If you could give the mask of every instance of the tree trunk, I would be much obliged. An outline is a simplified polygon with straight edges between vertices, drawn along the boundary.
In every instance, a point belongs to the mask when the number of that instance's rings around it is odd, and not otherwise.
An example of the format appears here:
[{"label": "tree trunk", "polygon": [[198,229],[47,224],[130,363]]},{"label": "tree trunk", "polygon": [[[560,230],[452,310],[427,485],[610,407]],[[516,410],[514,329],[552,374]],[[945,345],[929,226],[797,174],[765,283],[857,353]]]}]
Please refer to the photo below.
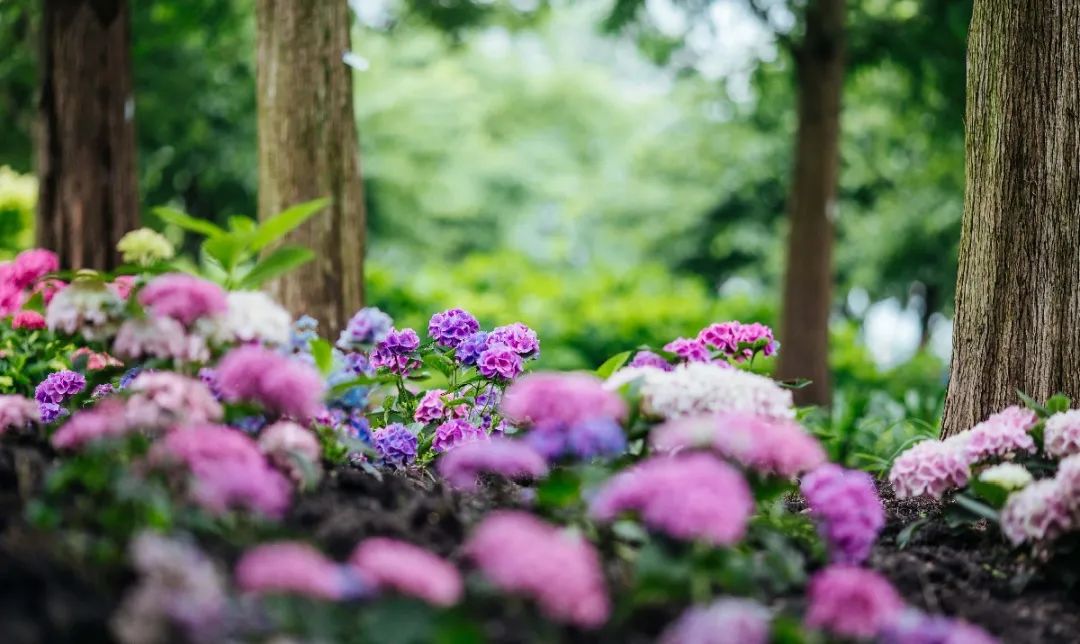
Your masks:
[{"label": "tree trunk", "polygon": [[325,334],[335,335],[363,303],[363,270],[365,223],[357,134],[354,120],[351,73],[341,57],[350,49],[350,16],[346,0],[257,0],[258,74],[259,216],[263,219],[299,202],[330,196],[332,205],[292,234],[288,241],[310,247],[316,254],[316,260],[276,281],[273,289],[284,305],[296,314],[306,313],[318,319]]},{"label": "tree trunk", "polygon": [[947,436],[967,428],[999,409],[1018,402],[1017,389],[1039,400],[1061,391],[1075,398],[1080,395],[1080,91],[1080,4],[1071,0],[975,0],[969,40],[966,133],[966,193],[959,261],[951,375],[944,412],[943,434]]},{"label": "tree trunk", "polygon": [[39,190],[36,232],[38,245],[58,252],[62,267],[108,270],[120,261],[114,247],[122,235],[138,226],[138,199],[135,157],[134,102],[132,95],[129,10],[126,0],[44,0],[43,10],[37,167]]},{"label": "tree trunk", "polygon": [[790,226],[781,323],[781,349],[778,368],[779,377],[784,379],[809,378],[812,384],[795,392],[797,403],[827,405],[830,401],[828,358],[828,326],[832,296],[832,268],[831,264],[839,164],[840,109],[843,82],[845,39],[844,34],[845,0],[813,0],[806,9],[806,38],[795,50],[798,97],[798,121],[793,178],[789,203]]}]

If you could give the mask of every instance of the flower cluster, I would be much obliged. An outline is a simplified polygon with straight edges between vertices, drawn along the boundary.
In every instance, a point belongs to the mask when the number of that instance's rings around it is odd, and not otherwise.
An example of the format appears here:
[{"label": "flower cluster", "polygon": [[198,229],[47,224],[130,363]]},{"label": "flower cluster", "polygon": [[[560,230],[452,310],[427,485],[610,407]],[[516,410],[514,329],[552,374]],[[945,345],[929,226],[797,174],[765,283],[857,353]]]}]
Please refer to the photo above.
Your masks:
[{"label": "flower cluster", "polygon": [[119,327],[111,349],[118,355],[126,359],[156,358],[164,360],[173,359],[181,362],[204,361],[209,358],[209,349],[203,336],[196,334],[187,334],[182,324],[170,317],[154,317],[145,318],[130,318]]},{"label": "flower cluster", "polygon": [[772,615],[769,609],[752,600],[737,598],[721,598],[708,605],[692,607],[683,613],[678,620],[666,629],[659,640],[660,644],[765,644],[770,641],[770,635]]},{"label": "flower cluster", "polygon": [[673,353],[685,362],[709,362],[711,359],[711,355],[704,342],[697,339],[678,338],[664,345],[664,350]]},{"label": "flower cluster", "polygon": [[289,313],[268,295],[257,291],[234,291],[227,294],[227,310],[223,318],[204,321],[205,329],[200,329],[204,335],[220,343],[232,342],[249,343],[261,343],[273,346],[287,346],[291,336],[292,319]]},{"label": "flower cluster", "polygon": [[241,346],[229,352],[219,363],[216,373],[217,388],[227,402],[249,401],[258,403],[268,411],[302,420],[309,419],[321,411],[325,385],[320,375],[310,366],[298,360],[294,360],[273,351],[256,346]]},{"label": "flower cluster", "polygon": [[38,404],[34,401],[19,395],[0,395],[0,435],[10,429],[22,429],[32,422],[40,421],[40,414]]},{"label": "flower cluster", "polygon": [[441,421],[451,415],[455,417],[463,417],[467,415],[467,408],[463,405],[456,406],[451,414],[442,398],[448,393],[443,389],[430,389],[423,395],[417,405],[414,415],[414,421],[421,423],[432,423]]},{"label": "flower cluster", "polygon": [[956,441],[962,444],[965,457],[971,465],[976,463],[994,458],[1009,458],[1018,453],[1033,453],[1036,449],[1035,441],[1028,432],[1035,425],[1037,418],[1033,411],[1014,406],[993,415],[970,429],[957,435]]},{"label": "flower cluster", "polygon": [[395,423],[385,427],[377,429],[372,432],[372,443],[379,456],[387,463],[400,466],[409,464],[415,460],[418,446],[418,438],[404,424]]},{"label": "flower cluster", "polygon": [[895,617],[879,633],[876,641],[880,644],[996,644],[997,640],[981,629],[961,620],[950,619],[942,616],[929,615],[917,610],[908,608]]},{"label": "flower cluster", "polygon": [[214,283],[187,274],[174,273],[159,276],[150,281],[138,294],[139,302],[154,315],[173,319],[186,327],[191,327],[198,319],[225,314],[229,307],[225,292]]},{"label": "flower cluster", "polygon": [[16,314],[28,298],[27,292],[35,286],[42,277],[59,269],[59,261],[55,253],[42,249],[31,249],[22,252],[11,262],[0,263],[0,318]]},{"label": "flower cluster", "polygon": [[471,335],[479,331],[480,326],[475,317],[464,310],[459,308],[453,308],[442,312],[434,314],[429,321],[428,334],[438,345],[447,348],[455,348]]},{"label": "flower cluster", "polygon": [[123,312],[123,301],[115,292],[102,282],[92,279],[79,279],[56,293],[46,307],[46,323],[50,330],[68,335],[79,335],[90,341],[104,340],[115,333]]},{"label": "flower cluster", "polygon": [[343,350],[356,350],[368,348],[385,340],[390,333],[393,323],[391,317],[376,307],[367,307],[360,310],[350,319],[345,328],[341,333],[336,345]]},{"label": "flower cluster", "polygon": [[145,267],[150,266],[158,262],[169,260],[174,256],[175,250],[172,244],[164,236],[149,228],[141,228],[127,233],[119,240],[116,247],[124,262]]},{"label": "flower cluster", "polygon": [[1063,458],[1080,452],[1080,410],[1070,410],[1055,414],[1049,417],[1044,424],[1044,449],[1047,455],[1056,458]]},{"label": "flower cluster", "polygon": [[1070,502],[1078,498],[1080,478],[1070,475],[1075,471],[1080,472],[1080,460],[1072,457],[1063,461],[1055,478],[1036,481],[1009,496],[1000,514],[1001,530],[1012,543],[1017,544],[1027,541],[1043,541],[1052,539],[1073,528],[1077,517]]},{"label": "flower cluster", "polygon": [[374,367],[387,369],[391,372],[402,376],[406,376],[420,366],[421,362],[413,356],[420,344],[419,338],[414,330],[406,328],[402,330],[391,329],[383,340],[378,343],[371,355],[371,363]]},{"label": "flower cluster", "polygon": [[451,486],[461,489],[476,489],[478,482],[478,476],[486,473],[495,474],[511,479],[531,478],[536,479],[546,476],[548,467],[544,457],[526,443],[505,438],[495,438],[489,441],[472,442],[449,451],[438,460],[438,470],[441,475]]},{"label": "flower cluster", "polygon": [[171,372],[141,372],[133,379],[126,389],[130,394],[127,400],[125,416],[127,423],[137,427],[163,429],[182,423],[200,424],[219,421],[223,414],[222,408],[210,389],[202,382]]},{"label": "flower cluster", "polygon": [[464,546],[465,554],[473,561],[488,580],[503,591],[525,595],[535,600],[544,614],[550,619],[589,628],[599,627],[607,620],[611,610],[597,551],[580,536],[570,533],[526,513],[502,511],[489,515],[474,531]]},{"label": "flower cluster", "polygon": [[38,404],[40,420],[45,423],[49,423],[69,412],[60,405],[86,388],[86,379],[82,374],[68,370],[62,370],[48,375],[45,380],[38,384],[35,390],[35,399]]},{"label": "flower cluster", "polygon": [[1001,463],[987,468],[979,473],[978,480],[994,485],[1008,491],[1012,491],[1022,489],[1033,481],[1033,475],[1024,467],[1015,463]]},{"label": "flower cluster", "polygon": [[92,408],[77,412],[54,433],[51,438],[52,445],[58,449],[77,449],[93,441],[124,436],[132,432],[135,428],[126,421],[124,406],[118,400],[106,400]]},{"label": "flower cluster", "polygon": [[235,575],[236,584],[242,591],[256,595],[277,594],[288,594],[326,600],[340,600],[363,596],[370,591],[369,587],[351,567],[335,563],[313,547],[299,542],[275,542],[261,545],[245,552],[236,566]]},{"label": "flower cluster", "polygon": [[898,498],[907,498],[925,495],[940,499],[946,492],[965,486],[970,478],[970,466],[960,444],[950,440],[944,441],[927,440],[917,444],[897,457],[890,471],[889,480],[896,492]]},{"label": "flower cluster", "polygon": [[380,592],[391,590],[406,596],[415,597],[435,606],[451,606],[459,601],[463,592],[463,581],[457,569],[445,560],[421,548],[405,542],[387,538],[369,538],[359,543],[350,556],[347,564],[357,571]]},{"label": "flower cluster", "polygon": [[876,572],[852,566],[835,565],[816,573],[809,583],[808,594],[809,604],[805,620],[808,627],[823,628],[839,636],[857,639],[870,638],[890,624],[904,608],[903,601],[889,582]]},{"label": "flower cluster", "polygon": [[721,323],[715,323],[701,330],[697,337],[699,341],[715,350],[720,351],[730,358],[739,361],[751,358],[758,349],[766,356],[775,355],[779,344],[775,342],[772,330],[767,326],[757,323],[746,324],[736,321],[730,321]]},{"label": "flower cluster", "polygon": [[484,429],[464,419],[451,419],[439,425],[435,430],[432,447],[437,452],[444,452],[460,445],[473,441],[486,440],[488,436]]},{"label": "flower cluster", "polygon": [[646,525],[676,538],[688,540],[700,540],[717,545],[730,545],[741,540],[755,507],[749,486],[737,470],[707,454],[692,454],[683,456],[657,456],[642,462],[618,474],[603,485],[589,506],[591,517],[608,523],[624,512],[635,511]]},{"label": "flower cluster", "polygon": [[651,351],[644,350],[636,352],[628,364],[630,368],[643,367],[650,367],[660,369],[664,371],[669,371],[673,369],[673,365],[663,357],[656,353]]},{"label": "flower cluster", "polygon": [[280,469],[288,473],[295,482],[300,483],[305,481],[307,472],[317,472],[322,454],[322,449],[317,437],[308,429],[290,421],[280,421],[262,429],[258,439],[258,445],[267,457]]},{"label": "flower cluster", "polygon": [[832,560],[842,563],[857,564],[865,560],[885,523],[885,514],[872,477],[866,472],[845,469],[833,464],[826,464],[807,474],[801,481],[801,491],[824,539],[828,544]]}]

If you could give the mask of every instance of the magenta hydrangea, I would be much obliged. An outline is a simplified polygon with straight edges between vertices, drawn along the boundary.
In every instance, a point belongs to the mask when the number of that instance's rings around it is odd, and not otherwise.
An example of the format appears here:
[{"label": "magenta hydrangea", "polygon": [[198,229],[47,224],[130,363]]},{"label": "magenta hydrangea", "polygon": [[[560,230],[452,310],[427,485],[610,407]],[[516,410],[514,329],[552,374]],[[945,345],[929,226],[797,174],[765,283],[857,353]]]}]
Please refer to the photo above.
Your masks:
[{"label": "magenta hydrangea", "polygon": [[970,464],[996,458],[1007,458],[1020,453],[1033,453],[1037,448],[1032,436],[1028,433],[1037,421],[1036,413],[1024,408],[1013,406],[991,416],[967,431],[955,437],[958,442],[962,442],[964,455]]},{"label": "magenta hydrangea", "polygon": [[491,343],[480,355],[477,360],[476,365],[480,373],[485,377],[491,379],[497,379],[510,380],[516,377],[522,372],[523,364],[521,356],[509,346],[499,343]]},{"label": "magenta hydrangea", "polygon": [[384,368],[395,374],[406,376],[422,364],[413,353],[418,349],[420,342],[419,337],[413,329],[406,328],[402,330],[392,329],[382,341],[377,344],[370,358],[370,364],[376,368]]},{"label": "magenta hydrangea", "polygon": [[926,495],[940,499],[946,492],[966,486],[970,476],[970,468],[961,443],[953,442],[948,441],[927,440],[919,443],[904,452],[896,458],[890,471],[889,478],[898,498],[908,498]]},{"label": "magenta hydrangea", "polygon": [[438,345],[448,348],[454,348],[471,335],[479,331],[480,327],[475,317],[463,309],[457,308],[452,308],[433,315],[430,319],[428,327],[428,334]]},{"label": "magenta hydrangea", "polygon": [[0,435],[10,429],[21,429],[33,422],[38,422],[40,418],[38,404],[34,401],[20,395],[0,395]]},{"label": "magenta hydrangea", "polygon": [[226,313],[228,306],[224,290],[216,284],[194,276],[180,273],[171,273],[155,277],[138,293],[138,300],[142,305],[152,311],[154,315],[171,318],[189,328],[198,318],[209,317]]},{"label": "magenta hydrangea", "polygon": [[86,388],[86,381],[84,376],[78,372],[67,370],[62,370],[49,374],[44,381],[38,384],[35,390],[35,399],[38,404],[41,421],[47,423],[67,414],[67,410],[60,406],[66,401]]},{"label": "magenta hydrangea", "polygon": [[767,644],[770,640],[772,615],[769,609],[750,599],[724,597],[717,600],[708,605],[689,608],[671,625],[661,635],[659,644]]},{"label": "magenta hydrangea", "polygon": [[505,345],[515,352],[524,357],[534,357],[539,353],[540,347],[539,340],[536,332],[521,322],[516,322],[511,324],[497,327],[488,335],[487,342],[489,347],[496,344],[501,344]]},{"label": "magenta hydrangea", "polygon": [[665,358],[651,351],[643,351],[636,352],[633,358],[628,364],[629,367],[652,367],[666,371],[670,371],[674,368],[672,364],[668,362]]},{"label": "magenta hydrangea", "polygon": [[385,427],[374,430],[371,435],[374,448],[380,457],[387,463],[395,465],[406,465],[412,463],[415,459],[418,447],[418,438],[404,424],[395,423]]},{"label": "magenta hydrangea", "polygon": [[700,540],[716,545],[730,545],[742,539],[754,509],[754,501],[748,484],[738,471],[708,454],[697,453],[672,457],[655,456],[623,471],[607,481],[592,500],[589,512],[594,519],[605,522],[613,521],[624,512],[634,511],[647,526],[675,538],[687,540]]},{"label": "magenta hydrangea", "polygon": [[845,469],[835,464],[825,464],[804,476],[800,488],[821,535],[828,545],[832,561],[841,563],[856,564],[865,560],[885,523],[884,509],[877,493],[873,478],[866,472]]},{"label": "magenta hydrangea", "polygon": [[730,357],[738,361],[752,357],[755,351],[754,347],[759,347],[764,356],[770,356],[776,353],[778,345],[775,341],[772,329],[765,325],[759,323],[743,324],[737,321],[730,321],[721,323],[715,323],[706,327],[699,332],[697,339],[710,347],[723,352]]},{"label": "magenta hydrangea", "polygon": [[808,607],[805,620],[806,625],[812,628],[822,628],[838,636],[859,639],[872,637],[899,615],[904,608],[904,603],[897,592],[886,578],[876,572],[854,566],[838,564],[829,567],[817,573],[811,578],[808,589]]},{"label": "magenta hydrangea", "polygon": [[249,401],[258,403],[268,411],[302,420],[314,417],[322,408],[322,400],[325,390],[325,385],[319,373],[311,366],[298,360],[293,360],[274,351],[253,345],[234,348],[222,359],[216,370],[217,387],[224,399],[229,402]]},{"label": "magenta hydrangea", "polygon": [[29,249],[18,254],[13,262],[10,277],[12,284],[19,290],[24,290],[30,288],[42,277],[59,269],[59,258],[53,251],[37,248],[39,249]]},{"label": "magenta hydrangea", "polygon": [[117,400],[103,401],[91,408],[75,413],[51,436],[51,444],[58,449],[78,449],[93,441],[119,437],[129,434],[134,428],[126,422],[124,406]]},{"label": "magenta hydrangea", "polygon": [[235,579],[237,587],[244,592],[259,595],[288,594],[323,600],[341,600],[364,595],[370,591],[369,585],[349,566],[339,565],[308,544],[292,541],[284,541],[259,545],[245,552],[235,567]]},{"label": "magenta hydrangea", "polygon": [[30,331],[35,330],[40,330],[46,328],[46,319],[42,314],[36,311],[26,310],[16,312],[12,319],[11,325],[13,329]]},{"label": "magenta hydrangea", "polygon": [[719,323],[714,323],[706,327],[699,332],[697,339],[706,345],[730,355],[734,355],[737,351],[741,336],[740,329],[741,325],[737,320]]},{"label": "magenta hydrangea", "polygon": [[380,591],[395,591],[403,595],[417,598],[435,606],[445,607],[457,604],[463,593],[463,582],[460,572],[446,560],[410,543],[388,538],[375,537],[366,539],[359,543],[347,562]]},{"label": "magenta hydrangea", "polygon": [[586,628],[596,628],[606,623],[611,610],[599,558],[594,548],[581,536],[564,530],[523,512],[498,511],[491,514],[476,528],[464,546],[465,555],[473,561],[488,580],[504,592],[519,594],[532,598],[549,619]]},{"label": "magenta hydrangea", "polygon": [[414,413],[414,421],[422,423],[429,423],[441,420],[446,417],[446,406],[441,397],[446,393],[444,389],[433,389],[426,392],[421,398]]},{"label": "magenta hydrangea", "polygon": [[877,644],[997,644],[998,640],[980,628],[964,621],[937,615],[929,615],[917,610],[909,608],[903,611],[888,623],[877,636]]},{"label": "magenta hydrangea", "polygon": [[1063,458],[1080,452],[1080,410],[1070,410],[1049,416],[1044,425],[1044,449],[1047,455],[1056,458]]},{"label": "magenta hydrangea", "polygon": [[604,388],[602,381],[593,376],[582,373],[559,373],[549,372],[529,375],[514,382],[507,390],[501,403],[502,413],[515,424],[528,425],[573,425],[588,419],[602,417],[609,418],[619,421],[625,418],[627,413],[626,404],[619,395]]},{"label": "magenta hydrangea", "polygon": [[689,362],[709,362],[711,358],[710,352],[703,342],[696,339],[682,338],[678,338],[664,345],[664,350],[677,355],[682,361]]},{"label": "magenta hydrangea", "polygon": [[478,486],[478,477],[482,474],[495,474],[512,479],[530,478],[537,479],[546,476],[548,469],[544,456],[525,443],[504,438],[496,438],[489,441],[476,441],[462,445],[439,458],[437,465],[440,475],[452,486],[460,489],[473,490]]},{"label": "magenta hydrangea", "polygon": [[465,419],[451,419],[441,424],[436,428],[431,447],[437,452],[444,452],[450,449],[468,442],[488,439],[487,434],[482,428],[473,424]]},{"label": "magenta hydrangea", "polygon": [[357,350],[379,343],[386,339],[392,329],[393,322],[389,315],[375,307],[366,307],[359,310],[349,321],[339,337],[337,346],[344,350]]},{"label": "magenta hydrangea", "polygon": [[457,346],[455,350],[455,358],[461,365],[474,365],[482,353],[487,349],[489,333],[479,331],[470,335],[461,341]]}]

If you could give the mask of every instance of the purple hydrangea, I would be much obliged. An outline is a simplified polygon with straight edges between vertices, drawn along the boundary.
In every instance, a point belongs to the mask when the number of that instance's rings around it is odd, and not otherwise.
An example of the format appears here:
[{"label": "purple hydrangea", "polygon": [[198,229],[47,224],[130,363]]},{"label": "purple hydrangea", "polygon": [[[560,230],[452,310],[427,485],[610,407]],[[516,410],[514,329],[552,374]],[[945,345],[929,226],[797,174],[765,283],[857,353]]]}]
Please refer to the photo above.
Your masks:
[{"label": "purple hydrangea", "polygon": [[249,415],[238,419],[232,424],[238,429],[250,435],[256,435],[261,429],[267,425],[267,418],[262,415]]},{"label": "purple hydrangea", "polygon": [[540,346],[536,332],[521,322],[516,322],[511,324],[497,327],[491,332],[488,338],[489,347],[496,344],[501,344],[505,345],[521,356],[534,357],[539,353]]},{"label": "purple hydrangea", "polygon": [[377,344],[370,358],[371,365],[377,368],[384,368],[392,372],[403,376],[407,375],[421,364],[412,354],[419,346],[420,342],[417,333],[412,329],[407,328],[400,330],[392,329],[381,342]]},{"label": "purple hydrangea", "polygon": [[832,560],[839,563],[856,564],[865,560],[885,522],[884,511],[871,476],[865,472],[845,469],[833,464],[825,464],[804,476],[801,483],[801,490],[807,501],[811,514],[817,522],[819,531],[828,544]]},{"label": "purple hydrangea", "polygon": [[475,440],[483,440],[488,438],[483,429],[463,419],[451,419],[439,425],[436,429],[432,444],[432,448],[437,452],[444,452],[458,445]]},{"label": "purple hydrangea", "polygon": [[688,362],[708,362],[712,359],[709,351],[704,342],[697,339],[682,338],[678,338],[664,345],[664,350],[678,355],[681,360]]},{"label": "purple hydrangea", "polygon": [[114,387],[109,383],[105,383],[96,386],[92,392],[92,398],[99,399],[114,393]]},{"label": "purple hydrangea", "polygon": [[222,397],[218,387],[218,379],[216,370],[209,367],[204,367],[199,370],[198,375],[199,380],[207,387],[219,402],[222,398]]},{"label": "purple hydrangea", "polygon": [[415,461],[418,445],[418,439],[404,424],[395,423],[385,427],[377,429],[372,432],[372,439],[375,450],[386,463],[397,465],[405,465]]},{"label": "purple hydrangea", "polygon": [[35,390],[35,399],[38,404],[42,422],[48,423],[61,416],[66,415],[66,411],[60,405],[86,387],[86,381],[84,376],[78,372],[67,370],[63,370],[49,374],[45,380],[38,384]]},{"label": "purple hydrangea", "polygon": [[455,355],[458,362],[463,365],[474,365],[479,357],[487,347],[489,334],[487,332],[479,331],[470,335],[460,342],[456,348]]},{"label": "purple hydrangea", "polygon": [[493,379],[498,378],[509,380],[514,378],[521,373],[523,366],[521,355],[506,344],[496,343],[489,346],[479,357],[477,361],[477,366],[480,372],[484,377]]},{"label": "purple hydrangea", "polygon": [[671,371],[674,367],[664,358],[658,354],[650,351],[638,351],[628,365],[630,367],[654,367],[666,371]]},{"label": "purple hydrangea", "polygon": [[441,346],[448,348],[456,347],[469,337],[479,331],[480,326],[475,317],[461,308],[452,308],[436,314],[431,317],[428,328],[428,335],[432,338]]},{"label": "purple hydrangea", "polygon": [[[122,374],[119,381],[118,386],[120,390],[126,389],[135,378],[143,371],[143,367],[139,366],[136,366]],[[214,391],[213,387],[210,388]]]},{"label": "purple hydrangea", "polygon": [[366,307],[359,310],[349,321],[345,329],[341,332],[337,345],[343,349],[357,349],[380,343],[389,336],[392,331],[393,320],[386,313],[375,307]]},{"label": "purple hydrangea", "polygon": [[569,450],[578,457],[586,459],[615,456],[621,454],[626,450],[627,444],[626,437],[620,425],[610,418],[604,417],[598,417],[583,421],[571,427],[567,435]]}]

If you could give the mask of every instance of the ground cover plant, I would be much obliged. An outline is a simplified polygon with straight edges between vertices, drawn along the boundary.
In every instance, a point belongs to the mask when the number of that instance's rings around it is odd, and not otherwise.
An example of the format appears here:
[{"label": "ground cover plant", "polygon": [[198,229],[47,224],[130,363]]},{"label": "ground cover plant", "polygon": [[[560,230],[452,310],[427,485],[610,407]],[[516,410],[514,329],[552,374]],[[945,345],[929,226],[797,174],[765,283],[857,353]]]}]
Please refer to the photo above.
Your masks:
[{"label": "ground cover plant", "polygon": [[[433,313],[425,329],[397,328],[387,311],[362,308],[335,339],[321,337],[314,319],[293,317],[255,285],[303,260],[303,251],[285,247],[257,262],[257,251],[309,217],[315,207],[301,207],[260,225],[236,221],[232,229],[205,229],[201,264],[176,258],[169,242],[149,231],[134,231],[119,244],[128,264],[113,274],[61,271],[52,253],[33,249],[0,266],[4,394],[0,399],[0,479],[3,483],[0,547],[7,641],[282,641],[448,642],[515,641],[808,642],[844,641],[977,643],[997,641],[993,633],[956,615],[978,616],[970,607],[934,607],[915,591],[897,561],[940,525],[986,535],[998,522],[1008,542],[1034,548],[1035,562],[1070,556],[1080,424],[1062,399],[1007,410],[956,438],[918,443],[891,464],[893,492],[868,473],[833,463],[841,437],[807,428],[787,386],[749,368],[782,349],[768,326],[720,321],[656,347],[632,347],[589,372],[533,371],[543,338],[513,319],[488,330],[459,307]],[[947,499],[958,511],[901,500],[922,495]],[[1067,610],[1067,600],[1057,596],[1045,610]],[[991,630],[1011,637],[1009,627],[988,619]]]}]

